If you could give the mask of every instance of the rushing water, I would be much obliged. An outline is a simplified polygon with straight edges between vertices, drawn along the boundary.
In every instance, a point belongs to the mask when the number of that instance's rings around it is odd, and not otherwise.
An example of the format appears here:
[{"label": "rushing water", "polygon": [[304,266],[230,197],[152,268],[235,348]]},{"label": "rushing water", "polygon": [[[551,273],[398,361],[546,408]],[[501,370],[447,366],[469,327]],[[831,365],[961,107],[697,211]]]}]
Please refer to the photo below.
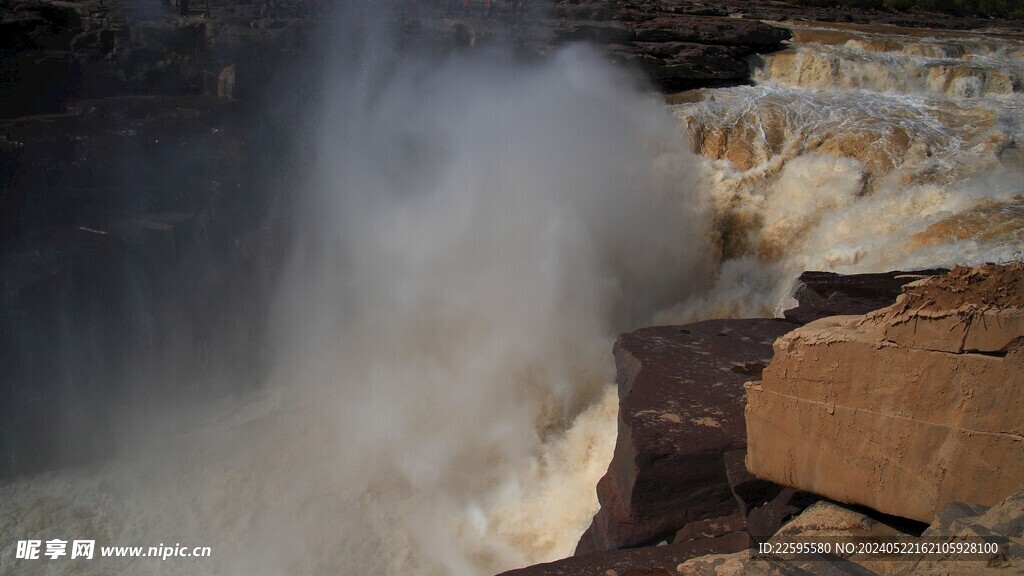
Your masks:
[{"label": "rushing water", "polygon": [[[93,468],[22,478],[0,486],[0,572],[33,574],[482,574],[568,555],[597,507],[594,488],[610,457],[616,428],[609,348],[615,333],[646,322],[773,312],[795,274],[804,269],[858,271],[1010,259],[1022,245],[1022,44],[1013,39],[805,27],[797,28],[797,45],[760,63],[756,86],[696,91],[665,105],[625,88],[629,83],[587,50],[568,50],[539,65],[525,66],[487,55],[437,63],[405,62],[380,47],[359,52],[358,66],[338,70],[321,118],[302,198],[304,225],[278,300],[274,379],[259,396],[162,416],[192,433],[127,444],[124,457]],[[209,545],[212,559],[14,560],[13,539],[95,539],[100,546]],[[161,420],[154,419],[145,438],[160,438]]]},{"label": "rushing water", "polygon": [[1021,248],[1024,235],[1020,217],[1024,207],[1020,142],[1024,132],[1024,45],[1020,40],[992,35],[939,33],[877,26],[870,31],[802,25],[794,27],[795,44],[790,49],[764,57],[755,71],[755,86],[699,91],[671,108],[702,160],[703,182],[713,204],[724,262],[718,288],[711,297],[680,307],[674,317],[685,318],[715,309],[718,314],[758,314],[782,297],[785,284],[802,270],[816,269],[846,272],[922,267],[984,261],[1009,261]]}]

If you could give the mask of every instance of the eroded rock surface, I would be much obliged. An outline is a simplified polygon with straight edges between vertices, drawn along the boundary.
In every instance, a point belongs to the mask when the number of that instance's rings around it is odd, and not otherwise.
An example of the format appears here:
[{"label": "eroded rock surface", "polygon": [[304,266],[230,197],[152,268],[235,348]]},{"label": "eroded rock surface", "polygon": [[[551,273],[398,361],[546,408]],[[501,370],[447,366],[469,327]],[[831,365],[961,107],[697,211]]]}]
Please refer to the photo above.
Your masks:
[{"label": "eroded rock surface", "polygon": [[774,359],[763,374],[763,380],[747,385],[748,468],[759,477],[846,502],[865,505],[886,513],[928,522],[945,503],[962,501],[991,506],[1024,484],[1024,342],[1024,266],[1014,265],[955,269],[947,275],[910,283],[895,305],[865,316],[842,316],[815,321],[777,340]]},{"label": "eroded rock surface", "polygon": [[[709,321],[689,325],[648,328],[620,336],[615,347],[620,401],[618,438],[612,464],[597,486],[602,508],[577,548],[577,554],[671,541],[678,530],[692,522],[719,518],[723,524],[746,530],[745,519],[728,518],[747,514],[731,488],[725,455],[744,449],[745,433],[742,414],[743,382],[756,377],[771,358],[771,343],[795,326],[784,320],[756,319]],[[756,491],[750,492],[752,500],[766,496]],[[699,527],[693,526],[694,534],[701,534]],[[737,485],[747,479],[736,478]]]},{"label": "eroded rock surface", "polygon": [[803,272],[794,283],[793,296],[798,303],[797,307],[785,310],[784,314],[786,318],[803,324],[828,316],[864,314],[891,305],[901,293],[903,285],[930,276],[947,272],[944,268],[912,272],[894,271],[879,273],[851,274],[846,275],[828,272],[812,271]]}]

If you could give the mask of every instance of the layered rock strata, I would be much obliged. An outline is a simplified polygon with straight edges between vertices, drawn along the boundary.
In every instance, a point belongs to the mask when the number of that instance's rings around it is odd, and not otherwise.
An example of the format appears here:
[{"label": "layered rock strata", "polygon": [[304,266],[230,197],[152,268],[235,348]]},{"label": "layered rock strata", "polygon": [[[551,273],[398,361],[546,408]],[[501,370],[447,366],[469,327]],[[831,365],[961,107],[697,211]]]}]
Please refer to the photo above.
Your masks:
[{"label": "layered rock strata", "polygon": [[923,521],[930,520],[943,505],[959,500],[989,506],[1024,486],[1024,351],[1024,266],[1014,265],[954,269],[950,274],[909,283],[895,305],[865,316],[843,316],[817,320],[778,339],[774,358],[759,381],[747,385],[747,468],[759,477],[820,494],[835,500],[865,505],[883,512]]},{"label": "layered rock strata", "polygon": [[635,65],[642,70],[663,90],[673,91],[703,86],[744,83],[748,82],[750,67],[748,60],[753,54],[779,50],[792,35],[789,30],[772,26],[759,21],[724,17],[727,13],[686,8],[672,2],[649,3],[645,5],[584,1],[558,3],[555,13],[562,17],[555,36],[559,42],[584,40],[604,46],[615,59]]}]

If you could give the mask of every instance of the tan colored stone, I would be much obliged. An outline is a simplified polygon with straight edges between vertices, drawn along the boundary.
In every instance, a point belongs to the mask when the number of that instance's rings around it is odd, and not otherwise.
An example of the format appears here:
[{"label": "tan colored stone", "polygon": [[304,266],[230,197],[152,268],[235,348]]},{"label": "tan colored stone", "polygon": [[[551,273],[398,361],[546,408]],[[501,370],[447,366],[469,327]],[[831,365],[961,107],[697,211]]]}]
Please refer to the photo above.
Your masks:
[{"label": "tan colored stone", "polygon": [[879,537],[896,535],[897,531],[891,527],[876,521],[860,513],[827,501],[819,501],[785,525],[771,538],[769,542],[786,542],[798,537],[805,539],[819,537]]},{"label": "tan colored stone", "polygon": [[1021,538],[1024,527],[1024,491],[1012,495],[990,509],[972,504],[954,503],[942,509],[920,539],[899,532],[894,528],[830,502],[819,502],[788,523],[770,541],[775,543],[792,542],[856,541],[861,538],[877,539],[881,542],[891,541],[932,543],[951,542],[1000,542],[999,552],[993,554],[942,554],[922,555],[911,552],[897,556],[873,555],[858,552],[848,557],[788,554],[778,555],[759,555],[746,551],[732,554],[703,556],[685,561],[677,566],[676,573],[681,576],[925,576],[996,576],[1022,573],[1024,554]]},{"label": "tan colored stone", "polygon": [[883,325],[886,341],[912,348],[958,353],[967,352],[997,353],[1006,351],[1012,342],[1024,334],[1024,276],[1019,265],[1004,266],[987,266],[972,268],[959,267],[942,277],[924,279],[907,285],[895,305],[868,315],[865,319],[866,323]]},{"label": "tan colored stone", "polygon": [[[981,509],[975,514],[960,515],[977,506],[955,503],[941,510],[932,524],[922,535],[922,540],[933,542],[996,542],[1000,543],[999,550],[996,554],[959,554],[933,555],[917,558],[905,557],[897,576],[942,576],[958,574],[985,575],[1019,574],[1024,573],[1024,546],[1021,539],[1024,534],[1024,490],[1011,495],[988,510]],[[951,522],[942,522],[943,516],[958,517]]]},{"label": "tan colored stone", "polygon": [[[1024,369],[1024,267],[1012,265],[963,269],[908,285],[896,305],[865,317],[833,317],[814,322],[776,340],[774,361],[764,371],[762,381],[747,384],[748,469],[759,477],[843,501],[866,505],[881,511],[929,522],[941,506],[958,500],[991,506],[1024,485]],[[985,350],[987,354],[970,353],[963,350]]]},{"label": "tan colored stone", "polygon": [[750,552],[740,552],[732,554],[704,556],[690,560],[681,564],[677,567],[677,573],[681,576],[772,576],[780,573],[766,562],[750,559]]}]

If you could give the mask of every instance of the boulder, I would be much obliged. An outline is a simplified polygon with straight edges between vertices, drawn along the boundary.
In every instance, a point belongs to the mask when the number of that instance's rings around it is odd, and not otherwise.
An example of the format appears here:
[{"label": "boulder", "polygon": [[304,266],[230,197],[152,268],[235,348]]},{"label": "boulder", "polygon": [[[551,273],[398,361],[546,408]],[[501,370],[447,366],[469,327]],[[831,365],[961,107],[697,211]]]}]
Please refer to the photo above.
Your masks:
[{"label": "boulder", "polygon": [[[877,573],[864,566],[856,563],[849,558],[834,554],[751,554],[747,551],[736,554],[710,556],[692,559],[679,565],[677,573],[686,576],[705,576],[727,574],[731,576],[796,576],[825,574],[871,576]],[[861,513],[827,501],[820,501],[809,507],[779,530],[768,542],[775,544],[817,543],[847,541],[866,538],[895,539],[900,534],[896,529],[876,521]]]},{"label": "boulder", "polygon": [[1017,491],[990,508],[957,502],[948,505],[939,511],[934,522],[922,535],[922,540],[930,542],[969,543],[985,542],[999,544],[998,552],[963,555],[951,554],[939,554],[906,558],[906,562],[900,563],[892,573],[898,576],[942,576],[948,574],[972,574],[981,576],[1019,573],[1024,572],[1024,546],[1021,542],[1024,531],[1024,491]]},{"label": "boulder", "polygon": [[676,532],[691,522],[746,513],[730,486],[725,455],[744,448],[745,436],[742,413],[744,382],[757,375],[770,359],[772,341],[795,326],[780,319],[706,321],[689,325],[648,328],[620,336],[614,348],[618,376],[620,404],[617,443],[610,468],[597,487],[602,507],[577,547],[577,554],[657,543],[672,540]]},{"label": "boulder", "polygon": [[916,544],[990,543],[998,545],[998,551],[960,554],[946,553],[923,554],[914,552],[889,554],[857,552],[845,555],[803,554],[752,554],[745,552],[692,558],[678,565],[676,573],[682,576],[793,576],[833,574],[892,576],[947,576],[952,574],[993,575],[1019,573],[1024,565],[1024,547],[1020,542],[1024,524],[1024,492],[1015,492],[992,508],[959,502],[949,504],[938,512],[930,527],[919,536],[901,531],[896,527],[873,519],[860,512],[829,502],[822,501],[809,508],[779,531],[772,539],[772,543],[854,543],[867,541]]},{"label": "boulder", "polygon": [[815,321],[778,339],[774,357],[760,381],[747,384],[747,468],[758,477],[819,494],[835,500],[865,505],[883,512],[928,522],[943,505],[957,500],[991,506],[1024,485],[1024,358],[1024,266],[1014,265],[964,268],[908,284],[895,305],[864,316],[841,316]]}]

